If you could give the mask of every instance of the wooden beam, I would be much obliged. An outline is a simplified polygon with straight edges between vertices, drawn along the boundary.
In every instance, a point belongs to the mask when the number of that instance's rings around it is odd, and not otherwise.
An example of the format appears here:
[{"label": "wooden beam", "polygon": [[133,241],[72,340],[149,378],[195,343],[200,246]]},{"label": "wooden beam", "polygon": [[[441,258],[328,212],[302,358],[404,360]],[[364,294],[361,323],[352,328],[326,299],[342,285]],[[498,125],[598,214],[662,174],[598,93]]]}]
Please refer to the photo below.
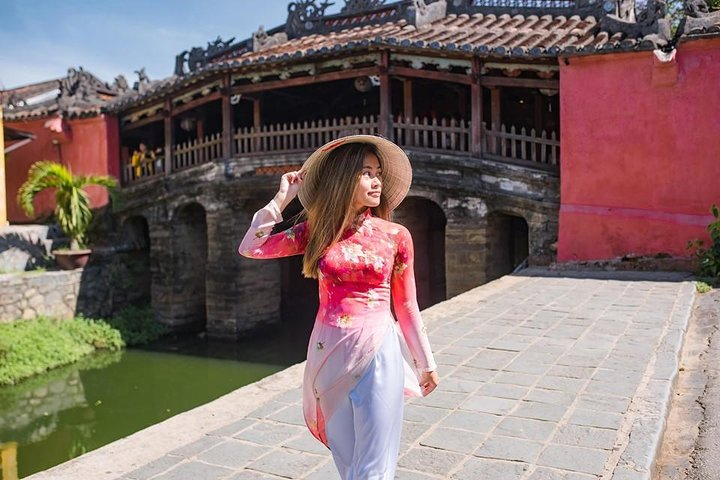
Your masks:
[{"label": "wooden beam", "polygon": [[234,119],[233,112],[233,107],[230,100],[230,77],[228,73],[223,79],[223,85],[221,102],[222,108],[222,127],[223,149],[223,157],[230,158],[234,155],[233,148]]},{"label": "wooden beam", "polygon": [[403,79],[403,114],[405,118],[412,118],[414,114],[413,109],[413,84],[411,79]]},{"label": "wooden beam", "polygon": [[472,77],[474,81],[471,85],[471,142],[470,149],[472,154],[481,155],[481,149],[482,115],[483,108],[482,99],[482,88],[479,82],[480,78],[480,73],[481,67],[479,59],[474,57],[472,67]]},{"label": "wooden beam", "polygon": [[389,75],[399,76],[413,78],[422,78],[426,79],[471,85],[472,81],[471,76],[448,72],[435,71],[415,69],[414,68],[397,66],[389,66]]},{"label": "wooden beam", "polygon": [[392,140],[391,96],[391,90],[390,77],[388,73],[389,61],[389,53],[386,49],[381,52],[380,79],[380,104],[379,127],[379,133],[386,138]]},{"label": "wooden beam", "polygon": [[364,76],[379,75],[379,67],[366,67],[358,69],[333,72],[303,77],[299,77],[285,80],[276,80],[252,84],[236,86],[231,89],[232,94],[243,94],[305,85],[317,83],[333,81]]},{"label": "wooden beam", "polygon": [[126,132],[124,131],[129,131],[147,125],[151,123],[163,121],[164,116],[161,112],[157,114],[139,120],[135,122],[129,123],[121,126],[121,131]]},{"label": "wooden beam", "polygon": [[165,152],[165,173],[169,175],[172,171],[172,150],[174,142],[174,135],[172,111],[172,103],[169,98],[165,100],[165,107],[166,115],[164,119]]},{"label": "wooden beam", "polygon": [[480,84],[485,87],[511,87],[528,88],[559,89],[559,81],[556,79],[531,79],[521,78],[499,77],[480,76]]},{"label": "wooden beam", "polygon": [[176,116],[186,111],[191,110],[208,103],[222,98],[222,93],[218,91],[209,94],[203,97],[198,98],[185,103],[174,107],[172,111],[173,116]]}]

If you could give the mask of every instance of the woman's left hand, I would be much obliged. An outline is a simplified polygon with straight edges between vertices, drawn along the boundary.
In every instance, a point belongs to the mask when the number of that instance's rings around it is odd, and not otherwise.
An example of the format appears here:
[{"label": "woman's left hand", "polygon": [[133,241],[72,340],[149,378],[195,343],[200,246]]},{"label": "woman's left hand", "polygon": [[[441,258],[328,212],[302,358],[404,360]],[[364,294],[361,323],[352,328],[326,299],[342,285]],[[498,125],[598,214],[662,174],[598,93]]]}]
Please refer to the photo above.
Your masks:
[{"label": "woman's left hand", "polygon": [[427,396],[436,388],[439,383],[439,377],[436,371],[430,372],[423,372],[421,375],[420,382],[421,392],[423,396]]}]

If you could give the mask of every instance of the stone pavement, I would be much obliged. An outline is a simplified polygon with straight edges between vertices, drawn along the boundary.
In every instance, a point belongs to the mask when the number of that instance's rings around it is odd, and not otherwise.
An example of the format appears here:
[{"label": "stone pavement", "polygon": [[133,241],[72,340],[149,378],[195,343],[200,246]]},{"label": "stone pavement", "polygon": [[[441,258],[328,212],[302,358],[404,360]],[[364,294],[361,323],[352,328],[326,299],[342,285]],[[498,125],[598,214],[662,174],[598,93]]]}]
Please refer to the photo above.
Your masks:
[{"label": "stone pavement", "polygon": [[[397,479],[410,480],[446,479],[463,480],[649,480],[662,435],[684,334],[694,298],[694,285],[681,273],[557,272],[529,269],[516,276],[508,276],[423,311],[439,367],[441,386],[430,396],[407,403]],[[285,478],[315,480],[338,479],[329,452],[308,433],[301,418],[300,389],[301,364],[222,398],[47,471],[28,477],[34,480],[86,479],[159,480],[265,480]]]}]

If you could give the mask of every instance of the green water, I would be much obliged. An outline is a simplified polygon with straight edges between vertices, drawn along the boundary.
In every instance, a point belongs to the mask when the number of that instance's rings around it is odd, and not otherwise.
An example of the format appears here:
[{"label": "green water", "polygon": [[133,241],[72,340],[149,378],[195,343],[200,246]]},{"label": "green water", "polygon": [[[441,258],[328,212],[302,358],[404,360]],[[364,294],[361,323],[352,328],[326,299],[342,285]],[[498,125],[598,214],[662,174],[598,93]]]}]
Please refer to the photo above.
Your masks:
[{"label": "green water", "polygon": [[[5,451],[5,457],[16,455],[18,478],[24,477],[59,464],[180,413],[213,400],[242,386],[258,380],[302,359],[300,351],[290,357],[274,358],[259,356],[261,363],[213,358],[174,353],[183,342],[167,342],[155,351],[133,350],[95,355],[69,367],[62,368],[30,379],[16,386],[0,388],[0,449]],[[6,474],[4,480],[14,480]]]}]

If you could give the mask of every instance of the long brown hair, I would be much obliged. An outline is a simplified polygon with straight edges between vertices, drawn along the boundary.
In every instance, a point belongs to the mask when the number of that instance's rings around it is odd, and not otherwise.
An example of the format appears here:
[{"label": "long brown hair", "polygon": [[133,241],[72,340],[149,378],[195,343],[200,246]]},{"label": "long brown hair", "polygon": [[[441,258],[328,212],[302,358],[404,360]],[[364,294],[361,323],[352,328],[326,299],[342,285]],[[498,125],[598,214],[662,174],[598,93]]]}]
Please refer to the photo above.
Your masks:
[{"label": "long brown hair", "polygon": [[[378,159],[382,168],[384,162],[375,145],[357,142],[340,145],[332,150],[317,166],[318,170],[316,196],[303,212],[308,221],[309,237],[303,260],[303,275],[308,278],[318,278],[318,262],[329,246],[340,240],[343,232],[350,226],[357,214],[351,206],[362,172],[365,157],[369,154],[374,154]],[[379,206],[371,208],[373,215],[389,221],[390,211],[383,189]]]}]

